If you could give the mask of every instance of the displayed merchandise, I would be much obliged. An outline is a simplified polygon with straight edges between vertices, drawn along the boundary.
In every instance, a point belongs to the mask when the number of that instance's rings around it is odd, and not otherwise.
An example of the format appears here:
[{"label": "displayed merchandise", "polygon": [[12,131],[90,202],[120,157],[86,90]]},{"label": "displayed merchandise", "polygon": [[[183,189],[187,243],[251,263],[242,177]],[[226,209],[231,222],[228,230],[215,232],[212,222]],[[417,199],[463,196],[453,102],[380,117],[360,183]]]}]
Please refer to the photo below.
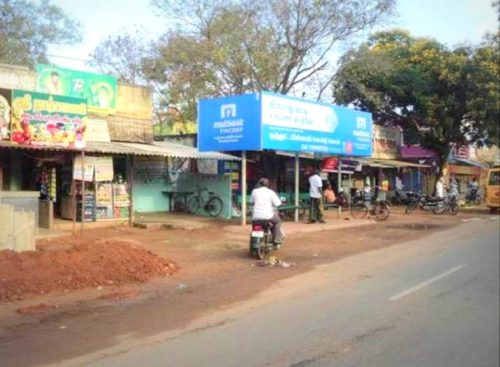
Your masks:
[{"label": "displayed merchandise", "polygon": [[113,189],[111,183],[96,183],[96,219],[113,219]]},{"label": "displayed merchandise", "polygon": [[130,206],[130,199],[127,185],[125,184],[113,184],[113,205],[116,207],[126,207]]},{"label": "displayed merchandise", "polygon": [[85,196],[85,203],[83,204],[81,195],[76,196],[77,201],[76,212],[76,220],[81,223],[82,219],[82,207],[84,208],[83,213],[84,211],[84,218],[83,218],[85,222],[92,222],[96,220],[95,197],[95,195],[87,193]]}]

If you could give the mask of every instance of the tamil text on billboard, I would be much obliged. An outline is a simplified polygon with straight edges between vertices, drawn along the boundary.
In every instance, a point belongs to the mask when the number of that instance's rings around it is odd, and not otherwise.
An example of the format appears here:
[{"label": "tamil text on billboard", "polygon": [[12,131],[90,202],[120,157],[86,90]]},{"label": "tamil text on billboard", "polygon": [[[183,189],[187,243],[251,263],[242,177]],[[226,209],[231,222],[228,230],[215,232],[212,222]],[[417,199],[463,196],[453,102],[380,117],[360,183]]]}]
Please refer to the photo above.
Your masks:
[{"label": "tamil text on billboard", "polygon": [[80,148],[84,147],[86,123],[87,107],[85,99],[60,96],[20,90],[12,90],[12,111],[11,134],[11,141],[19,144],[32,145],[42,145]]},{"label": "tamil text on billboard", "polygon": [[90,73],[57,67],[58,66],[38,64],[36,67],[37,76],[36,81],[36,91],[48,94],[82,98],[86,99],[89,112],[107,115],[114,114],[116,109],[117,87],[117,83],[116,78],[108,75]]},{"label": "tamil text on billboard", "polygon": [[314,152],[353,156],[370,156],[372,149],[372,121],[371,114],[352,109],[314,102],[263,92],[261,101],[262,111],[262,140],[264,149],[275,149],[302,152]]}]

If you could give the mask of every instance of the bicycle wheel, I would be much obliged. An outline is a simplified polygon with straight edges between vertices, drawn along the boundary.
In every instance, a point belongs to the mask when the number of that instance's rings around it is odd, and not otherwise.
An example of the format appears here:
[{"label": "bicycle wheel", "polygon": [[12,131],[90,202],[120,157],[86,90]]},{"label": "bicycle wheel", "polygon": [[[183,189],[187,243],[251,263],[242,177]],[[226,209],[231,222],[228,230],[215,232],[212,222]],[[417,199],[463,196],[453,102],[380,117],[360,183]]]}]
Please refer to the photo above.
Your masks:
[{"label": "bicycle wheel", "polygon": [[384,202],[379,202],[381,203],[376,203],[373,212],[375,216],[378,221],[384,221],[389,217],[390,211],[389,205],[388,204]]},{"label": "bicycle wheel", "polygon": [[187,206],[190,213],[194,214],[199,210],[200,206],[200,200],[198,196],[194,196],[189,199]]},{"label": "bicycle wheel", "polygon": [[222,211],[223,207],[223,203],[221,199],[218,197],[212,197],[207,203],[205,208],[209,215],[213,217],[215,217],[219,216]]},{"label": "bicycle wheel", "polygon": [[354,218],[361,219],[366,217],[368,210],[368,209],[364,202],[358,202],[351,205],[351,216]]}]

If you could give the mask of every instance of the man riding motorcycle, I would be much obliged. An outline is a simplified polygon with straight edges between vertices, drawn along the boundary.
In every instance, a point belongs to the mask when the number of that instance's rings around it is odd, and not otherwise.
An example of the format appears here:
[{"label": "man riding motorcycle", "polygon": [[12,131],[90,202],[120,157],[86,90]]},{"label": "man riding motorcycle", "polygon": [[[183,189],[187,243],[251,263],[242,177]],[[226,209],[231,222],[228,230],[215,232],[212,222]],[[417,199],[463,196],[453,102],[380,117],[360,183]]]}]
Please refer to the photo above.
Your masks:
[{"label": "man riding motorcycle", "polygon": [[259,221],[266,220],[273,224],[271,227],[273,242],[275,248],[279,248],[283,241],[283,234],[281,230],[281,219],[278,213],[275,209],[277,207],[282,203],[277,194],[269,188],[270,183],[268,178],[263,177],[259,180],[256,188],[252,191],[251,198],[251,203],[253,204],[252,215],[252,221]]}]

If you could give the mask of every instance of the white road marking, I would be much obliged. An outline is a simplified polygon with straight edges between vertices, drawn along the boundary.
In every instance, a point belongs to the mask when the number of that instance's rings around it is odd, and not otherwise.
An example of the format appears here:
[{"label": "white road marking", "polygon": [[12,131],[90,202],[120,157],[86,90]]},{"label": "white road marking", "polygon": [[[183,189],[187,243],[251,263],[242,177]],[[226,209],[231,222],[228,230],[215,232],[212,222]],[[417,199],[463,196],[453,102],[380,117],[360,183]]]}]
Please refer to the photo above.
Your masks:
[{"label": "white road marking", "polygon": [[467,222],[476,221],[480,220],[482,218],[474,217],[472,218],[464,219],[460,220],[465,223]]},{"label": "white road marking", "polygon": [[394,301],[406,296],[418,290],[439,280],[467,266],[465,265],[459,265],[443,273],[423,282],[422,282],[415,286],[395,295],[389,298],[390,301]]}]

